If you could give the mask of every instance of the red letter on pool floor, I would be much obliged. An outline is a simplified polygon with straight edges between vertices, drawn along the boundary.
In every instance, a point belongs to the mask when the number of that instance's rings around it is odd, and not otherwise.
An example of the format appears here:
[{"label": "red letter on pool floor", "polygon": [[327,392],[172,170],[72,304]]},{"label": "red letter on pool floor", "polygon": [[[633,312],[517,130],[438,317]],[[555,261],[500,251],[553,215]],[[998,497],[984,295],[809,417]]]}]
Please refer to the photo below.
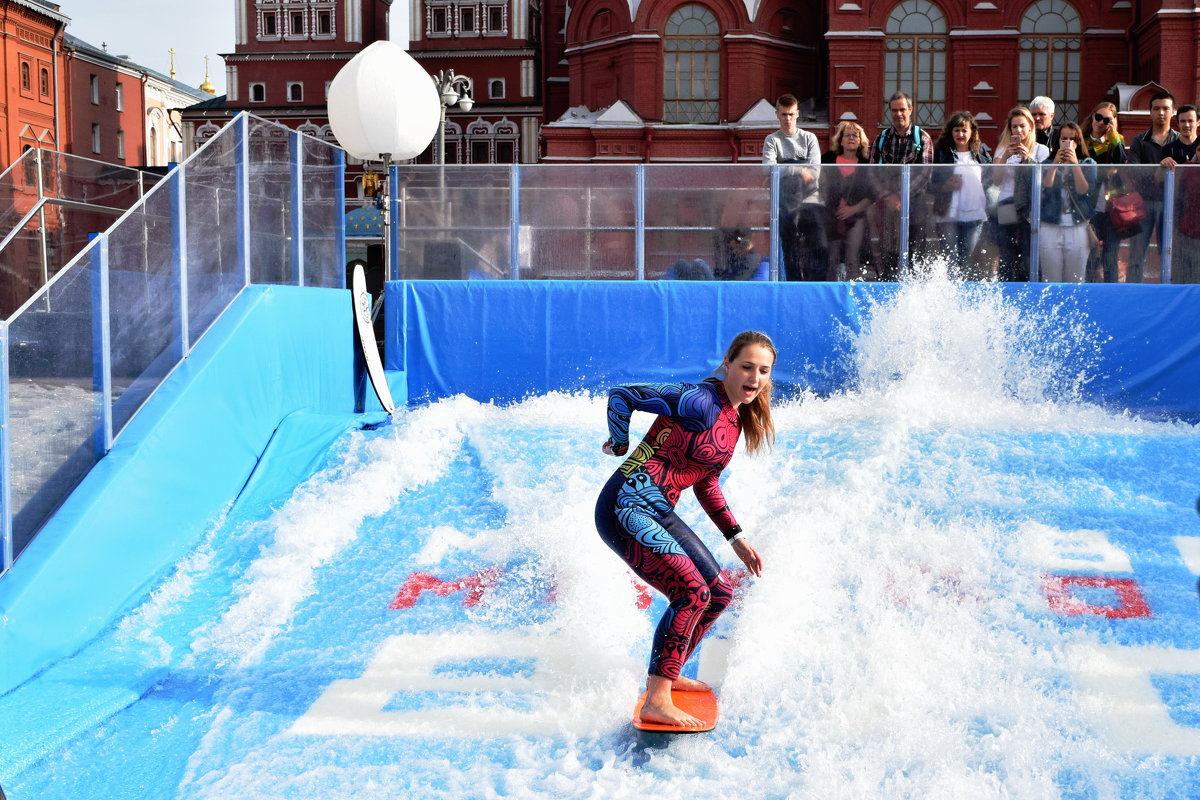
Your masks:
[{"label": "red letter on pool floor", "polygon": [[464,606],[470,607],[478,604],[486,591],[492,587],[500,577],[501,569],[494,566],[455,581],[446,581],[427,573],[415,572],[410,575],[389,605],[390,609],[408,609],[414,606],[423,592],[428,591],[442,597],[464,590],[468,592],[462,602]]},{"label": "red letter on pool floor", "polygon": [[[1049,575],[1044,577],[1043,588],[1051,610],[1067,615],[1080,615],[1086,613],[1116,618],[1151,617],[1152,613],[1139,584],[1134,580],[1089,576]],[[1113,590],[1119,602],[1116,606],[1103,606],[1093,605],[1072,595],[1072,587],[1104,588]]]}]

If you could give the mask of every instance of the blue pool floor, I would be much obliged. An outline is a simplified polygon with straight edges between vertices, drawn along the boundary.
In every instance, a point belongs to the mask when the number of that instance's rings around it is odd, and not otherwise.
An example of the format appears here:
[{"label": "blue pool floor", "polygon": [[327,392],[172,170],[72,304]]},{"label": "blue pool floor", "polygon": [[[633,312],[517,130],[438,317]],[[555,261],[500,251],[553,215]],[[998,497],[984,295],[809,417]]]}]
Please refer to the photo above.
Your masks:
[{"label": "blue pool floor", "polygon": [[344,435],[306,481],[284,493],[246,497],[104,635],[0,699],[0,781],[10,798],[262,798],[743,796],[764,797],[1175,797],[1200,795],[1200,516],[1200,437],[1194,427],[1138,421],[1089,409],[1014,410],[1010,418],[978,424],[914,422],[887,412],[887,398],[814,398],[779,409],[779,442],[766,457],[736,456],[724,485],[732,507],[765,556],[764,578],[747,579],[690,497],[680,507],[740,583],[737,600],[690,669],[717,686],[724,716],[717,730],[650,751],[640,749],[627,720],[641,680],[651,627],[664,605],[644,593],[596,536],[591,520],[595,494],[617,462],[600,455],[604,405],[596,398],[550,395],[504,409],[457,398],[401,413],[393,427]]}]

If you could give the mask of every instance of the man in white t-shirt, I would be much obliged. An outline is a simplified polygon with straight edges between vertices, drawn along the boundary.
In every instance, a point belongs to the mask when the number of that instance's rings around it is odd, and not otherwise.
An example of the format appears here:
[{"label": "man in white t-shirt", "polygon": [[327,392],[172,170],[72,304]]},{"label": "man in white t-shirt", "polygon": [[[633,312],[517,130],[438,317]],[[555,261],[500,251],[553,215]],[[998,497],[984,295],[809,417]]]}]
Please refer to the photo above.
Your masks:
[{"label": "man in white t-shirt", "polygon": [[820,148],[816,135],[798,128],[799,106],[797,98],[790,94],[783,94],[776,103],[776,115],[780,122],[780,130],[766,136],[763,147],[763,164],[782,164],[779,206],[780,236],[786,278],[790,281],[808,280],[812,281],[823,280],[826,274],[828,247],[825,228],[825,212],[819,193]]}]

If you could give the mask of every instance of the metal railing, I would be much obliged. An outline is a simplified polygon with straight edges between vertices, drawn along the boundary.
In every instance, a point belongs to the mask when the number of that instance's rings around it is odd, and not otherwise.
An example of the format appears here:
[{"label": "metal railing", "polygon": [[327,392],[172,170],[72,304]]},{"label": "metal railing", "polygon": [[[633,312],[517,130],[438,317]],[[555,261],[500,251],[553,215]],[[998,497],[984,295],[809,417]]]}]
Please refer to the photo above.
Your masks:
[{"label": "metal railing", "polygon": [[0,196],[4,201],[0,221],[0,318],[6,318],[21,305],[86,246],[91,234],[109,227],[115,219],[144,197],[146,190],[161,178],[157,174],[45,149],[34,148],[24,152],[0,177]]}]

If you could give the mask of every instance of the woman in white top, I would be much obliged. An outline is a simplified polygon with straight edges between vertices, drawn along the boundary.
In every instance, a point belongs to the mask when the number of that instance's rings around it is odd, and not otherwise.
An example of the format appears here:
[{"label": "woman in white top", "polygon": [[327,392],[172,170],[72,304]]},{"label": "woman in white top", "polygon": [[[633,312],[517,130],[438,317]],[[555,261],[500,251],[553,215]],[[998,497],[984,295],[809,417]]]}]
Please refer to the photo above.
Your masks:
[{"label": "woman in white top", "polygon": [[999,204],[997,210],[995,231],[1000,257],[998,279],[1006,281],[1027,281],[1029,277],[1030,227],[1027,217],[1029,196],[1017,196],[1016,189],[1017,169],[1032,169],[1032,165],[1046,160],[1049,156],[1048,147],[1037,143],[1032,113],[1026,107],[1016,107],[1010,111],[996,150],[994,161],[1005,166],[993,169],[992,180],[999,188]]},{"label": "woman in white top", "polygon": [[986,199],[983,183],[983,164],[992,161],[990,150],[980,141],[977,122],[968,111],[959,111],[952,114],[935,146],[934,163],[948,166],[935,167],[929,186],[933,197],[935,224],[947,258],[961,271],[968,267],[980,234],[983,222],[987,220]]}]

